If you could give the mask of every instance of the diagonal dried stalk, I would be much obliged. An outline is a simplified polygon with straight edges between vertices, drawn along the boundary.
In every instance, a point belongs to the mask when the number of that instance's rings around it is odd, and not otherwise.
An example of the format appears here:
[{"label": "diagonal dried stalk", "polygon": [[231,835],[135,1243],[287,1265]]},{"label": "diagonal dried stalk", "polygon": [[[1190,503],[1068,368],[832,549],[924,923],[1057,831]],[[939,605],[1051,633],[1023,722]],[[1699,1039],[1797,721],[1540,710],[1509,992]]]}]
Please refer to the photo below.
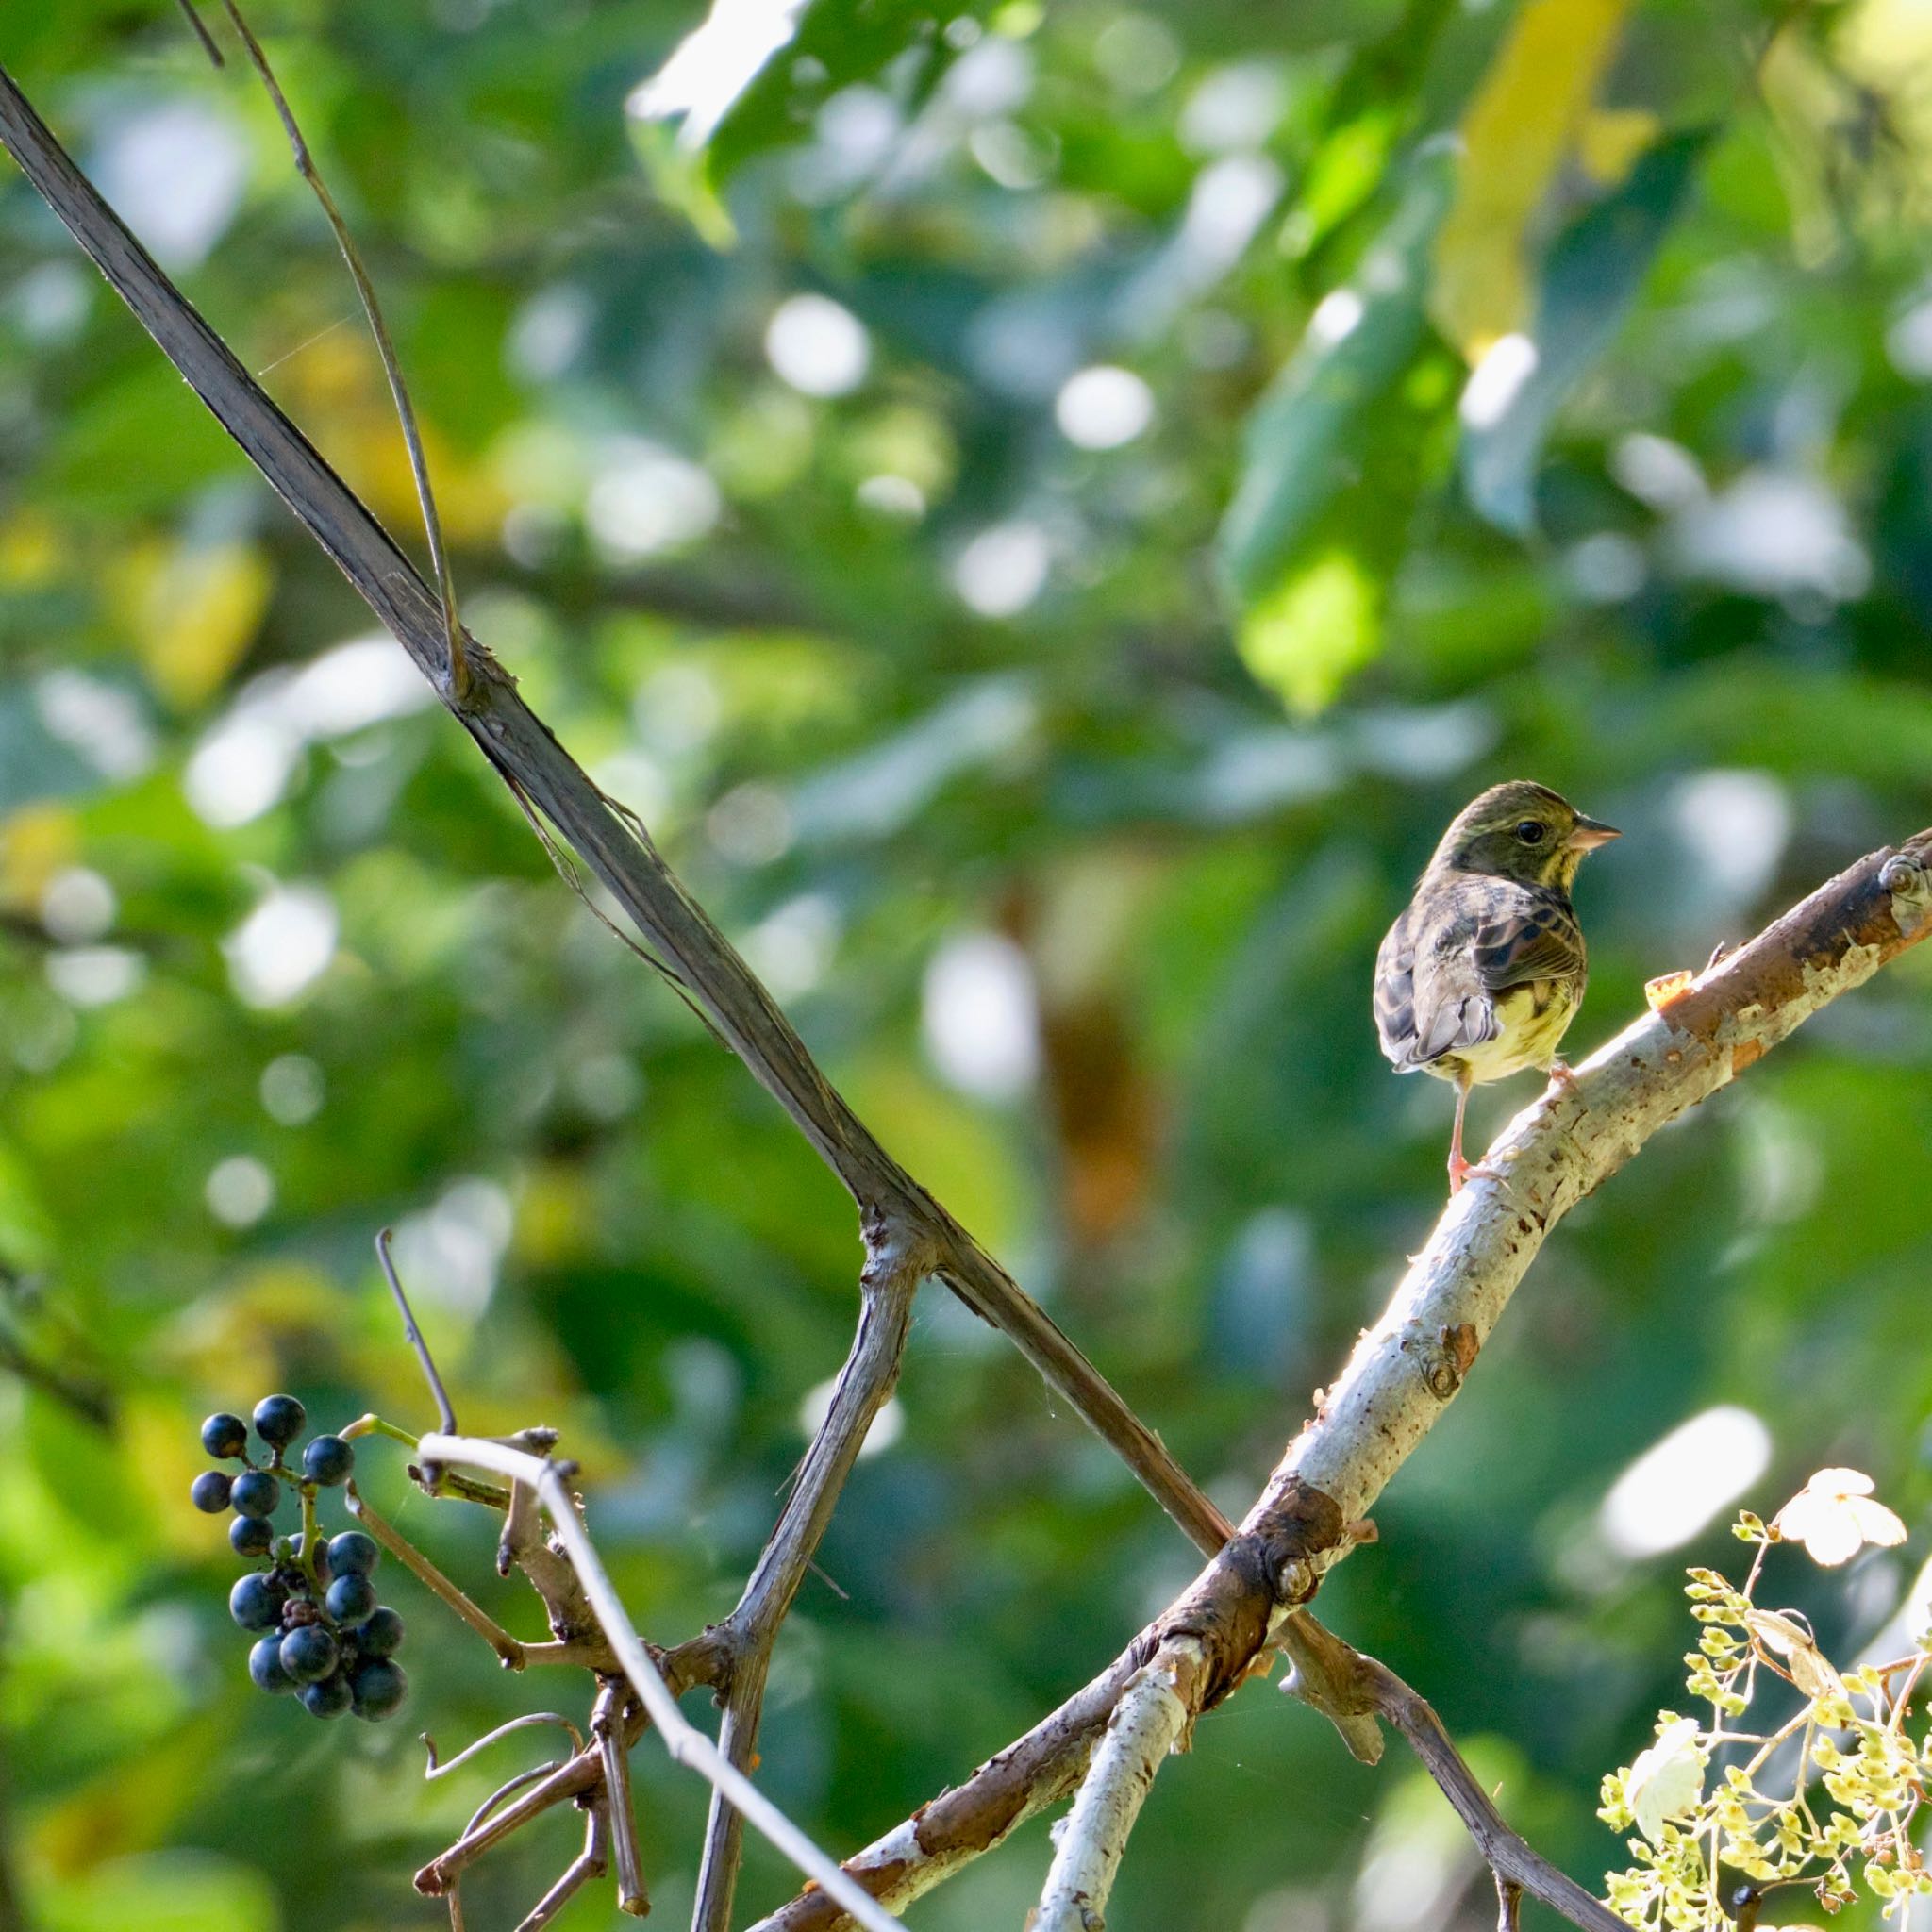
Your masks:
[{"label": "diagonal dried stalk", "polygon": [[[1075,1789],[1126,1685],[1167,1643],[1202,1642],[1210,1660],[1196,1710],[1208,1709],[1245,1675],[1265,1646],[1296,1630],[1307,1700],[1337,1717],[1363,1709],[1346,1648],[1298,1609],[1325,1570],[1347,1554],[1361,1518],[1458,1392],[1517,1286],[1560,1218],[1622,1167],[1663,1126],[1742,1073],[1827,1003],[1852,991],[1932,931],[1932,830],[1868,856],[1820,888],[1742,948],[1711,964],[1680,996],[1637,1021],[1511,1122],[1483,1158],[1492,1176],[1475,1180],[1449,1204],[1426,1245],[1289,1450],[1233,1540],[1182,1597],[1103,1672],[1031,1731],[847,1862],[846,1869],[897,1911]],[[829,1932],[845,1922],[823,1895],[807,1892],[758,1924],[752,1932]]]},{"label": "diagonal dried stalk", "polygon": [[7,74],[0,68],[0,142],[180,373],[410,656],[499,774],[537,808],[606,887],[724,1041],[778,1102],[891,1244],[926,1249],[935,1274],[1013,1342],[1124,1460],[1205,1553],[1218,1547],[1227,1523],[1077,1347],[967,1232],[878,1142],[817,1065],[774,1001],[677,878],[633,818],[617,809],[519,697],[513,681],[476,640],[463,633],[468,689],[452,689],[442,604],[379,524],[279,409],[108,207]]},{"label": "diagonal dried stalk", "polygon": [[[664,862],[641,824],[602,793],[517,695],[514,683],[456,622],[454,590],[406,392],[374,294],[265,59],[230,0],[224,1],[258,72],[275,98],[305,177],[321,198],[372,321],[408,441],[441,591],[432,593],[379,525],[261,390],[99,197],[4,71],[0,69],[0,140],[158,344],[407,650],[542,832],[541,814],[611,891],[674,983],[777,1100],[859,1205],[870,1277],[885,1259],[906,1305],[920,1275],[932,1272],[1012,1341],[1121,1457],[1205,1554],[1219,1548],[1230,1525],[1078,1349],[937,1201],[888,1155],[817,1066],[775,1003]],[[890,1361],[868,1341],[863,1323],[838,1404],[808,1457],[806,1474],[710,1661],[726,1674],[725,1744],[734,1762],[751,1762],[771,1646],[877,1403],[889,1392],[905,1336],[901,1319]],[[728,1920],[741,1825],[721,1802],[708,1827],[695,1932],[719,1932]]]}]

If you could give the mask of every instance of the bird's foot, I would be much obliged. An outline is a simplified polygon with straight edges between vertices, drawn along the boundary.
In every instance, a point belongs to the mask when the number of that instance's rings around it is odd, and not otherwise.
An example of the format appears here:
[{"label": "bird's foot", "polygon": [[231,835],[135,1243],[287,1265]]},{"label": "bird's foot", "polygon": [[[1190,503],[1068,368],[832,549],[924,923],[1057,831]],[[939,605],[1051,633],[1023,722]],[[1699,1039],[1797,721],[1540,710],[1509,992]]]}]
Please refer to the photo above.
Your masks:
[{"label": "bird's foot", "polygon": [[1561,1058],[1553,1058],[1546,1067],[1551,1090],[1561,1091],[1572,1091],[1575,1090],[1579,1076]]},{"label": "bird's foot", "polygon": [[1450,1192],[1452,1197],[1460,1191],[1470,1178],[1487,1178],[1499,1181],[1507,1178],[1502,1172],[1482,1162],[1471,1163],[1461,1158],[1459,1154],[1451,1158],[1448,1167]]}]

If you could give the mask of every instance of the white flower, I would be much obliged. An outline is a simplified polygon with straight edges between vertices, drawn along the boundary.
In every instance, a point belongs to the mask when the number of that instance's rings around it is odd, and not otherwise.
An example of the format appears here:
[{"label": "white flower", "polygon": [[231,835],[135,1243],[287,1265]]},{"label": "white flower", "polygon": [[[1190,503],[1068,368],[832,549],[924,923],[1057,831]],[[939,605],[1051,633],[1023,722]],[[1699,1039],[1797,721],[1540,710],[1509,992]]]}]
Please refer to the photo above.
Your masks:
[{"label": "white flower", "polygon": [[1904,1542],[1907,1533],[1903,1522],[1892,1510],[1873,1499],[1874,1482],[1867,1474],[1852,1469],[1833,1467],[1815,1472],[1802,1491],[1773,1518],[1771,1527],[1783,1540],[1801,1542],[1814,1560],[1826,1567],[1841,1566],[1866,1543],[1890,1547]]},{"label": "white flower", "polygon": [[1653,1843],[1660,1842],[1664,1822],[1690,1813],[1702,1800],[1707,1755],[1699,1741],[1699,1726],[1695,1719],[1682,1717],[1659,1729],[1655,1742],[1636,1758],[1625,1780],[1625,1799],[1641,1831]]}]

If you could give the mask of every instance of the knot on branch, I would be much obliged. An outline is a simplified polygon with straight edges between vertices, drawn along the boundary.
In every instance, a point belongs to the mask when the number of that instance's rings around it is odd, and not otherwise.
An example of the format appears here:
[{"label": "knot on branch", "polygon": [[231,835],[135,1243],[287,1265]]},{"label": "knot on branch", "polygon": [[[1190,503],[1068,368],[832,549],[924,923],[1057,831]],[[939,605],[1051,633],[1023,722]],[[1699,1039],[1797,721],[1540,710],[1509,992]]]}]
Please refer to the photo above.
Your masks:
[{"label": "knot on branch", "polygon": [[1459,1390],[1469,1369],[1476,1357],[1480,1344],[1474,1326],[1467,1322],[1441,1328],[1435,1344],[1424,1349],[1418,1357],[1422,1378],[1430,1394],[1446,1404]]},{"label": "knot on branch", "polygon": [[1879,885],[1891,895],[1893,919],[1901,934],[1907,938],[1914,936],[1932,915],[1932,852],[1923,847],[1914,850],[1916,841],[1888,858],[1879,873]]},{"label": "knot on branch", "polygon": [[1347,1527],[1340,1506],[1324,1492],[1290,1474],[1272,1482],[1266,1494],[1186,1595],[1149,1635],[1158,1643],[1188,1636],[1199,1641],[1208,1668],[1208,1687],[1200,1708],[1209,1708],[1235,1688],[1264,1645],[1276,1611],[1298,1607],[1312,1598],[1319,1582],[1319,1557],[1345,1541]]}]

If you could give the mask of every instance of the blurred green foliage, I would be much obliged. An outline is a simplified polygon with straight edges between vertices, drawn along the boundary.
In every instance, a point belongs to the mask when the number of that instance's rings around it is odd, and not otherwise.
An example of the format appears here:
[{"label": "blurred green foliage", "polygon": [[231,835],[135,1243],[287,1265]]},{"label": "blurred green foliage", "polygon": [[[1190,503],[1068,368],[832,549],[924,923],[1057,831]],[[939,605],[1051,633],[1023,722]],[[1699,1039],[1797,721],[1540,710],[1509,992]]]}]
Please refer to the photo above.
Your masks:
[{"label": "blurred green foliage", "polygon": [[[1445,818],[1484,782],[1535,774],[1627,831],[1581,887],[1595,970],[1579,1050],[1637,1011],[1645,976],[1701,959],[1860,853],[1932,820],[1932,294],[1923,281],[1932,34],[1907,0],[1548,0],[1190,8],[1022,0],[952,15],[815,0],[785,49],[783,13],[636,0],[279,0],[257,20],[386,296],[428,435],[470,619],[601,782],[637,808],[884,1140],[1009,1262],[1227,1507],[1242,1506],[1440,1208],[1448,1096],[1386,1073],[1367,1016],[1373,949]],[[562,1690],[507,1679],[413,1591],[409,1724],[325,1732],[248,1690],[219,1527],[185,1507],[199,1415],[290,1387],[320,1421],[430,1419],[368,1248],[388,1222],[469,1426],[556,1423],[589,1474],[594,1526],[645,1630],[672,1641],[729,1607],[850,1334],[858,1251],[849,1204],[749,1078],[565,891],[502,790],[11,172],[0,180],[0,1869],[37,1926],[372,1928],[440,1923],[408,1880],[518,1756],[426,1788],[409,1729],[452,1744]],[[1840,1657],[1900,1607],[1925,1547],[1932,963],[1915,955],[1683,1126],[1564,1226],[1457,1407],[1391,1491],[1324,1612],[1431,1695],[1520,1824],[1591,1883],[1623,1854],[1591,1815],[1599,1774],[1636,1751],[1679,1675],[1681,1562],[1724,1558],[1728,1494],[1768,1510],[1825,1461],[1870,1469],[1915,1542],[1787,1587]],[[1003,1342],[928,1290],[887,1444],[859,1466],[778,1654],[760,1775],[824,1841],[851,1848],[967,1771],[1089,1675],[1191,1569],[1179,1537]],[[408,474],[348,286],[262,99],[205,62],[170,6],[8,0],[0,57],[237,351],[407,539]],[[1118,1931],[1402,1932],[1492,1919],[1468,1847],[1399,1753],[1370,1774],[1307,1711],[1252,1690],[1158,1785],[1109,1917]],[[638,1774],[658,1915],[675,1924],[691,1890],[703,1795],[645,1745]],[[491,1577],[487,1526],[420,1501],[371,1448],[372,1496],[521,1630],[532,1607]],[[1041,1825],[916,1909],[934,1932],[1020,1924],[1046,1853]],[[569,1857],[561,1820],[483,1863],[466,1891],[473,1925],[512,1924]],[[1635,1457],[1715,1408],[1652,1487],[1604,1499]],[[790,1877],[755,1846],[742,1902],[774,1904]],[[1478,1142],[1528,1088],[1478,1097]]]}]

